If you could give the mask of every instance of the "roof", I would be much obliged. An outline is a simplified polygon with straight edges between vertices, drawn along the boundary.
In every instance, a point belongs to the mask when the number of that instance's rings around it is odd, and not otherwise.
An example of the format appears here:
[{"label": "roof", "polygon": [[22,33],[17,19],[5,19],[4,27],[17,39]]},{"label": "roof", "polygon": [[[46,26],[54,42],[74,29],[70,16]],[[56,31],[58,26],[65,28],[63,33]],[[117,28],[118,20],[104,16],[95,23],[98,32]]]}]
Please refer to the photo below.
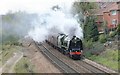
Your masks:
[{"label": "roof", "polygon": [[113,10],[120,10],[119,5],[115,3],[111,5],[110,10],[110,11]]},{"label": "roof", "polygon": [[103,9],[99,9],[94,11],[95,13],[95,15],[103,15],[103,11],[102,13]]},{"label": "roof", "polygon": [[103,13],[108,12],[110,12],[112,10],[120,10],[119,6],[120,2],[119,3],[117,2],[101,2],[97,3],[99,7],[100,8],[95,11],[95,15],[103,15]]}]

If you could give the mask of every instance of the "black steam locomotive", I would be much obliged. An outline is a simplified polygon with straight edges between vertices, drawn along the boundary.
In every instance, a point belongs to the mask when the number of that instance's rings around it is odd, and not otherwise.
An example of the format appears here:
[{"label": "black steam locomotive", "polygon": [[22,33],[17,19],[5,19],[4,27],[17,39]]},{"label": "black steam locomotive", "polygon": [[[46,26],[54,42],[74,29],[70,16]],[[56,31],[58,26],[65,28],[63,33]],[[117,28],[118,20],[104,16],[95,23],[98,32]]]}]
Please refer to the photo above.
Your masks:
[{"label": "black steam locomotive", "polygon": [[49,36],[47,40],[45,41],[54,48],[58,49],[59,51],[66,55],[70,55],[68,56],[71,57],[73,59],[81,59],[81,58],[83,47],[81,39],[77,38],[79,37],[73,36],[72,40],[71,38],[70,40],[67,35],[63,34],[59,34],[61,35],[53,36]]}]

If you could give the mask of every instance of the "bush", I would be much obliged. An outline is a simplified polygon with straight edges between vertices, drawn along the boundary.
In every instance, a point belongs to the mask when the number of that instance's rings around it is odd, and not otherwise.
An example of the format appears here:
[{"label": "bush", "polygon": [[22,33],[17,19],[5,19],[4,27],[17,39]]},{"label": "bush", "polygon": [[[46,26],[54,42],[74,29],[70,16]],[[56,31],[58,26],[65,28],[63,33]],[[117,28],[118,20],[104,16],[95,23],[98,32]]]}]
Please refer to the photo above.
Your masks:
[{"label": "bush", "polygon": [[16,35],[11,34],[7,35],[4,35],[2,36],[3,40],[2,38],[2,43],[8,45],[6,44],[14,45],[18,45],[19,43],[18,44],[19,37]]},{"label": "bush", "polygon": [[106,36],[103,34],[102,33],[99,37],[99,41],[102,43],[105,43],[107,40]]},{"label": "bush", "polygon": [[115,31],[111,31],[109,34],[110,38],[116,37],[114,36],[118,33]]},{"label": "bush", "polygon": [[104,51],[104,45],[99,42],[95,42],[93,45],[93,49],[91,51],[93,55],[98,55],[102,52]]},{"label": "bush", "polygon": [[84,47],[89,49],[93,47],[93,43],[92,40],[86,41],[85,39],[84,41],[83,44],[84,42]]},{"label": "bush", "polygon": [[120,24],[118,24],[117,29],[117,34],[120,35]]},{"label": "bush", "polygon": [[85,49],[84,52],[85,57],[87,58],[93,55],[98,55],[105,50],[105,48],[103,44],[99,42],[94,42],[93,41],[92,46],[90,49]]},{"label": "bush", "polygon": [[87,58],[91,56],[91,52],[89,51],[85,51],[87,52],[84,52],[85,57]]}]

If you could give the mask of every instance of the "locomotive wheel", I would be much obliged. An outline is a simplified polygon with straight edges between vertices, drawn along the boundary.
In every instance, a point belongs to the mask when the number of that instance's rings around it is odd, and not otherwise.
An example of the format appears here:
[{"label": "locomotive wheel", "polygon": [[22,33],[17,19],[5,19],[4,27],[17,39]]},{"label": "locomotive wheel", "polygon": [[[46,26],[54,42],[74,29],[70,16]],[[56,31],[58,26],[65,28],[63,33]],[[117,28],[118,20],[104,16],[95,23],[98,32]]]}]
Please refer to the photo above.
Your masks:
[{"label": "locomotive wheel", "polygon": [[65,56],[65,51],[63,49],[63,53]]},{"label": "locomotive wheel", "polygon": [[71,49],[69,53],[69,57],[73,59],[73,57],[70,53],[71,51],[72,53]]},{"label": "locomotive wheel", "polygon": [[70,53],[69,56],[70,58]]},{"label": "locomotive wheel", "polygon": [[61,51],[60,47],[59,49],[58,49],[60,53]]},{"label": "locomotive wheel", "polygon": [[64,54],[64,50],[62,50],[63,55]]},{"label": "locomotive wheel", "polygon": [[70,57],[71,58],[73,59],[73,56],[71,54]]},{"label": "locomotive wheel", "polygon": [[61,53],[64,54],[64,50],[65,49],[61,48]]},{"label": "locomotive wheel", "polygon": [[69,55],[68,49],[66,52],[66,55]]}]

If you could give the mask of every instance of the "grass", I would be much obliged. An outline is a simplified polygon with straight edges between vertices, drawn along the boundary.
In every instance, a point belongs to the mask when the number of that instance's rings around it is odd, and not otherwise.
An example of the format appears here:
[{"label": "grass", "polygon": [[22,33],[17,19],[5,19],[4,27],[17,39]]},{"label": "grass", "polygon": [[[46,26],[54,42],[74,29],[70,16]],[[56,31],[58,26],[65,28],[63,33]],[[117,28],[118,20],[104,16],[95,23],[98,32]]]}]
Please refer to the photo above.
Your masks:
[{"label": "grass", "polygon": [[33,73],[34,71],[34,67],[26,57],[23,57],[16,65],[14,69],[16,73]]},{"label": "grass", "polygon": [[0,44],[0,53],[2,50],[2,44]]},{"label": "grass", "polygon": [[2,54],[1,52],[2,56],[2,64],[4,64],[9,58],[13,56],[15,51],[19,50],[21,48],[18,46],[13,46],[7,45],[3,45],[2,48]]},{"label": "grass", "polygon": [[118,50],[106,50],[106,51],[99,55],[100,56],[92,55],[89,57],[88,58],[92,60],[97,62],[98,63],[103,64],[103,65],[108,67],[114,70],[118,71]]}]

